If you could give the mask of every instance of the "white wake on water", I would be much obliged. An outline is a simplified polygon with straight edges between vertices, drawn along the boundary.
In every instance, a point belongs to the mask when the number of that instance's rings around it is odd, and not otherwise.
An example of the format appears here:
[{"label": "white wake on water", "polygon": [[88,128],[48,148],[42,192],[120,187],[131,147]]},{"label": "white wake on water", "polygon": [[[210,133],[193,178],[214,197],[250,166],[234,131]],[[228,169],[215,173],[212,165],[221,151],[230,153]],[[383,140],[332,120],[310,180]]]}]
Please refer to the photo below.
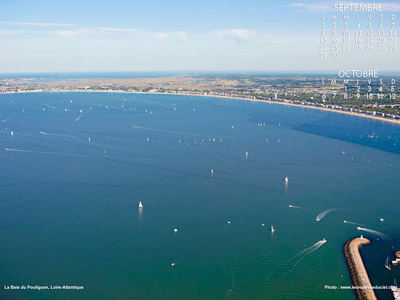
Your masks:
[{"label": "white wake on water", "polygon": [[45,154],[62,155],[71,155],[67,153],[58,152],[54,152],[38,151],[32,150],[20,149],[8,148],[3,149],[6,151],[17,152],[30,153]]},{"label": "white wake on water", "polygon": [[16,117],[17,116],[14,116],[1,120],[1,122],[6,122]]},{"label": "white wake on water", "polygon": [[35,151],[27,150],[19,149],[6,148],[3,150],[7,151],[18,152],[35,153],[37,152]]},{"label": "white wake on water", "polygon": [[74,136],[67,135],[61,134],[48,133],[43,131],[40,131],[40,134],[50,136],[57,136],[70,138],[86,144],[89,143],[85,141],[78,138]]},{"label": "white wake on water", "polygon": [[79,115],[75,120],[75,122],[77,122],[84,116],[90,112],[88,111],[84,113]]},{"label": "white wake on water", "polygon": [[314,244],[305,255],[306,256],[310,254],[318,249],[327,242],[326,239],[323,239],[319,241]]},{"label": "white wake on water", "polygon": [[343,223],[356,225],[360,225],[365,226],[365,224],[358,223],[344,220]]},{"label": "white wake on water", "polygon": [[325,238],[317,242],[311,246],[303,250],[292,258],[290,261],[292,261],[295,259],[297,259],[296,263],[293,265],[291,269],[283,274],[284,275],[285,275],[290,272],[305,258],[309,255],[317,250],[321,247],[327,242]]},{"label": "white wake on water", "polygon": [[290,205],[289,204],[289,208],[293,208],[302,209],[306,209],[306,208],[298,206]]},{"label": "white wake on water", "polygon": [[324,244],[326,243],[326,239],[322,239],[311,246],[301,251],[300,253],[293,257],[293,259],[297,257],[301,256],[301,259],[305,257],[315,251],[319,248]]},{"label": "white wake on water", "polygon": [[56,108],[55,106],[51,106],[45,103],[44,105],[49,108],[53,109],[57,109]]},{"label": "white wake on water", "polygon": [[339,208],[335,208],[333,209],[329,209],[322,212],[318,215],[317,214],[316,220],[317,222],[321,220],[329,213],[336,210],[339,210]]},{"label": "white wake on water", "polygon": [[362,231],[368,232],[380,237],[381,238],[384,240],[389,240],[390,238],[390,237],[383,233],[378,231],[366,228],[361,227],[357,227],[357,230]]},{"label": "white wake on water", "polygon": [[140,126],[132,125],[132,128],[139,129],[154,131],[167,133],[176,134],[184,135],[195,136],[201,136],[199,135],[183,132],[175,131],[164,130],[155,128],[144,127]]}]

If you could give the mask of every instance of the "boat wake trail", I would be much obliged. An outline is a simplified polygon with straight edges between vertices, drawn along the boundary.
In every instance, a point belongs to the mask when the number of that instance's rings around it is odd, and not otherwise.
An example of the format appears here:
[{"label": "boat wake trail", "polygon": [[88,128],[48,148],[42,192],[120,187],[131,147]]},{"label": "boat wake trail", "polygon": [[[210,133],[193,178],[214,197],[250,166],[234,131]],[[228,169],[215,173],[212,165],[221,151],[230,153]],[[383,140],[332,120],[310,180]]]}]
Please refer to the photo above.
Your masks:
[{"label": "boat wake trail", "polygon": [[378,231],[366,228],[361,227],[357,227],[357,230],[368,232],[380,237],[383,240],[389,240],[390,238],[390,237],[383,233]]},{"label": "boat wake trail", "polygon": [[324,244],[326,243],[326,239],[323,239],[317,242],[313,245],[312,246],[305,249],[300,252],[300,253],[293,257],[293,259],[294,259],[300,256],[300,259],[302,259],[308,255],[315,251],[319,248]]},{"label": "boat wake trail", "polygon": [[309,255],[317,250],[321,247],[327,242],[325,238],[317,242],[313,245],[312,246],[305,249],[298,254],[293,257],[290,261],[292,261],[295,259],[297,259],[296,263],[294,264],[290,270],[285,272],[283,275],[284,276],[289,273],[305,258]]},{"label": "boat wake trail", "polygon": [[35,153],[37,151],[26,150],[16,149],[8,148],[3,149],[6,151],[19,152],[31,153]]},{"label": "boat wake trail", "polygon": [[11,117],[1,120],[1,122],[6,122],[10,120],[15,118],[17,116],[12,116],[14,117]]},{"label": "boat wake trail", "polygon": [[140,126],[132,125],[132,128],[139,129],[154,131],[167,133],[176,134],[182,135],[195,136],[199,137],[200,135],[193,134],[184,132],[174,131],[165,130],[153,128],[145,127]]},{"label": "boat wake trail", "polygon": [[303,258],[308,255],[320,248],[320,247],[326,243],[326,239],[323,239],[319,241],[312,246],[309,250],[303,257]]},{"label": "boat wake trail", "polygon": [[71,154],[59,152],[52,152],[40,151],[30,150],[20,149],[6,148],[3,150],[8,151],[14,152],[31,153],[44,154],[61,155],[69,155]]},{"label": "boat wake trail", "polygon": [[318,215],[317,214],[316,220],[317,222],[321,220],[329,213],[336,210],[339,210],[339,208],[335,208],[333,209],[329,209],[322,212]]},{"label": "boat wake trail", "polygon": [[290,205],[289,204],[289,208],[293,208],[302,209],[306,209],[306,208],[298,206]]},{"label": "boat wake trail", "polygon": [[45,106],[51,109],[56,109],[56,107],[55,106],[51,106],[45,103],[44,104]]},{"label": "boat wake trail", "polygon": [[88,114],[89,111],[88,111],[84,113],[79,115],[75,120],[75,122],[78,122],[81,118],[87,114]]},{"label": "boat wake trail", "polygon": [[47,132],[40,131],[40,134],[48,136],[57,136],[70,138],[86,144],[87,144],[87,142],[76,137],[68,135],[60,134],[47,133]]},{"label": "boat wake trail", "polygon": [[343,223],[356,225],[360,225],[365,226],[365,224],[364,224],[353,222],[348,221],[344,220]]}]

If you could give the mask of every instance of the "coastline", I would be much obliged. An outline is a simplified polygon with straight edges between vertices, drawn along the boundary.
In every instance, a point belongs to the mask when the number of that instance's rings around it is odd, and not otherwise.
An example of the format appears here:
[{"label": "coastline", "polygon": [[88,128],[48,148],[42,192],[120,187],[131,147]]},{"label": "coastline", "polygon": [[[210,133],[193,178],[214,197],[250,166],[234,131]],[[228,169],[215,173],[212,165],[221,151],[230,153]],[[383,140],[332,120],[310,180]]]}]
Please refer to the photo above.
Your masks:
[{"label": "coastline", "polygon": [[33,93],[96,93],[118,93],[133,94],[168,95],[176,95],[198,97],[219,98],[226,99],[247,101],[265,103],[277,104],[311,109],[315,109],[324,111],[344,114],[377,120],[380,121],[389,122],[395,124],[400,125],[400,120],[392,119],[387,118],[363,113],[346,111],[341,110],[337,109],[300,104],[288,102],[281,101],[272,100],[267,100],[255,99],[240,97],[229,96],[215,95],[204,95],[185,93],[170,93],[148,92],[109,90],[56,90],[52,91],[34,90],[29,91],[5,92],[0,94],[10,94]]}]

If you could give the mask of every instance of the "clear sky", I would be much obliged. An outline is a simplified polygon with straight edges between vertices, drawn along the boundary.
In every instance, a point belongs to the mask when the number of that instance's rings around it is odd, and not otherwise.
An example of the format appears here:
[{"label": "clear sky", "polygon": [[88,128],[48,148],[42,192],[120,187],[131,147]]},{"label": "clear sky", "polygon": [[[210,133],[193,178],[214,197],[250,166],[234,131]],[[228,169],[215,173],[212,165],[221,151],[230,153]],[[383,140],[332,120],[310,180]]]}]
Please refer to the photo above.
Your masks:
[{"label": "clear sky", "polygon": [[[333,3],[351,3],[344,1],[273,1],[263,0],[229,1],[221,0],[183,1],[163,0],[132,1],[116,0],[110,1],[62,0],[44,1],[0,0],[0,73],[21,72],[82,72],[105,71],[228,71],[297,72],[334,71],[340,68],[372,68],[388,71],[399,71],[400,51],[385,54],[374,52],[342,55],[337,59],[319,59],[319,53],[322,14],[329,15],[333,12]],[[385,22],[388,26],[390,14],[395,14],[400,25],[400,2],[387,0],[383,2]],[[367,13],[360,13],[361,18],[366,18]],[[379,24],[376,18],[374,25]]]}]

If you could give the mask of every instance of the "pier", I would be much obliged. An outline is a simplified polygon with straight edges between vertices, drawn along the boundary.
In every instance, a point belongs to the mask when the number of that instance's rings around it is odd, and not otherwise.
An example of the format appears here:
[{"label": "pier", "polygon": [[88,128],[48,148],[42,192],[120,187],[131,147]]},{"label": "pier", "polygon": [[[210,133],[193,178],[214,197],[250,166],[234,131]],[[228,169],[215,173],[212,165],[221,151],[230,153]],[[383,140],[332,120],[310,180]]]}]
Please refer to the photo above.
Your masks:
[{"label": "pier", "polygon": [[363,300],[377,300],[376,296],[373,289],[366,270],[364,265],[360,254],[359,249],[362,245],[370,244],[369,240],[365,238],[354,238],[346,242],[344,249],[345,256],[350,269],[351,274],[353,283],[356,288],[358,299]]}]

